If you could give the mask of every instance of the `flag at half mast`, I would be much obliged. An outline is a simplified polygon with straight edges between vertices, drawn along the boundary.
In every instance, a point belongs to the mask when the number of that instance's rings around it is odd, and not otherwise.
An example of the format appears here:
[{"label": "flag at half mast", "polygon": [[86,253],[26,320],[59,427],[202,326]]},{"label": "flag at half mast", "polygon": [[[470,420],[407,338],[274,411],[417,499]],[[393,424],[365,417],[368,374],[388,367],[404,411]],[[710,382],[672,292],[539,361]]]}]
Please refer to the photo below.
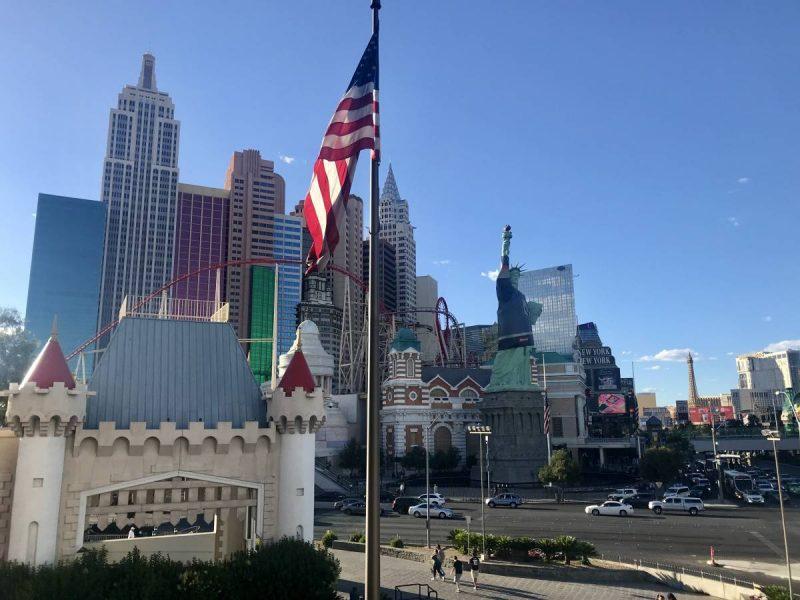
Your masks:
[{"label": "flag at half mast", "polygon": [[378,90],[378,35],[374,32],[346,91],[335,111],[323,138],[319,155],[314,165],[311,184],[304,202],[303,213],[313,242],[307,260],[309,271],[325,267],[339,240],[338,224],[345,212],[359,153],[365,149],[371,149],[375,158],[379,151]]}]

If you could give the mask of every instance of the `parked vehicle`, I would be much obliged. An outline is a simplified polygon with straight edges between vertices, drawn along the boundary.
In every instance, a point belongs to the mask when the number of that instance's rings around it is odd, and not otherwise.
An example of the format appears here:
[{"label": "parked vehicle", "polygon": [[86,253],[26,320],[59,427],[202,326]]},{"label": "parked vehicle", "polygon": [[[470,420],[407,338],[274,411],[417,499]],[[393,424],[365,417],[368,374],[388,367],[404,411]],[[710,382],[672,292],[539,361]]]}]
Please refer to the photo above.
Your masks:
[{"label": "parked vehicle", "polygon": [[689,497],[694,497],[703,499],[707,498],[711,496],[711,491],[710,487],[700,486],[692,486],[689,491]]},{"label": "parked vehicle", "polygon": [[419,504],[419,499],[415,497],[405,496],[401,496],[396,498],[395,498],[392,504],[392,510],[399,514],[408,514],[409,507]]},{"label": "parked vehicle", "polygon": [[655,499],[654,494],[649,492],[638,492],[637,494],[631,497],[627,498],[624,502],[636,508],[642,508],[647,509],[649,502]]},{"label": "parked vehicle", "polygon": [[670,496],[660,501],[656,500],[649,503],[648,508],[656,514],[661,514],[666,511],[671,512],[686,512],[693,516],[697,515],[700,511],[704,511],[705,507],[701,499],[681,496]]},{"label": "parked vehicle", "polygon": [[690,493],[690,489],[687,485],[677,484],[671,486],[665,490],[664,497],[665,498],[672,496],[677,496],[688,497]]},{"label": "parked vehicle", "polygon": [[631,497],[637,495],[638,491],[634,488],[623,488],[615,490],[612,494],[607,495],[609,500],[620,501],[624,501]]},{"label": "parked vehicle", "polygon": [[[366,503],[363,501],[358,501],[347,505],[341,509],[345,514],[350,515],[366,515]],[[385,511],[382,507],[380,511],[380,516],[385,516]]]},{"label": "parked vehicle", "polygon": [[[454,512],[450,509],[430,503],[430,514],[431,518],[438,518],[440,519],[453,518]],[[408,510],[408,514],[418,518],[424,517],[427,515],[428,507],[425,503],[410,507]]]},{"label": "parked vehicle", "polygon": [[346,506],[353,503],[363,501],[363,498],[347,497],[349,498],[344,498],[335,502],[333,506],[334,509],[341,510]]},{"label": "parked vehicle", "polygon": [[491,508],[499,506],[505,506],[513,508],[516,508],[523,503],[523,499],[519,495],[508,493],[503,493],[489,498],[484,501]]},{"label": "parked vehicle", "polygon": [[446,498],[442,494],[436,493],[432,493],[426,496],[426,494],[422,494],[417,497],[420,502],[425,502],[426,498],[429,498],[430,504],[433,506],[444,506],[446,503]]},{"label": "parked vehicle", "polygon": [[595,516],[606,515],[620,516],[623,517],[633,514],[634,509],[632,505],[616,501],[610,500],[598,505],[590,505],[585,508],[585,513]]},{"label": "parked vehicle", "polygon": [[323,502],[326,501],[335,502],[344,499],[345,497],[344,493],[333,491],[320,491],[315,494],[315,501]]},{"label": "parked vehicle", "polygon": [[692,476],[692,482],[694,486],[705,487],[709,487],[711,484],[710,480],[704,476]]}]

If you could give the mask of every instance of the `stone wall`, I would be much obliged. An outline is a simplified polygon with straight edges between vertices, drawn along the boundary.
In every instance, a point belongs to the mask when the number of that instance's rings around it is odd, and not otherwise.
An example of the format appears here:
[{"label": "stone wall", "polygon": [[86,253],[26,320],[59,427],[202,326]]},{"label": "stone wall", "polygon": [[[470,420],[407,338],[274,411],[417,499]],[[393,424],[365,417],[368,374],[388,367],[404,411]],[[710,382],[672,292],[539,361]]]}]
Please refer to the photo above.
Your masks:
[{"label": "stone wall", "polygon": [[11,504],[13,499],[13,487],[18,451],[18,437],[8,428],[0,428],[0,560],[7,559],[10,527]]},{"label": "stone wall", "polygon": [[[117,430],[114,423],[102,422],[97,430],[85,430],[79,427],[74,436],[69,437],[65,456],[58,552],[58,557],[68,557],[76,552],[77,530],[81,492],[88,490],[179,470],[199,474],[264,483],[263,529],[261,535],[265,540],[276,537],[277,513],[277,475],[279,467],[280,441],[274,426],[259,428],[257,423],[248,422],[242,429],[234,429],[229,422],[220,423],[216,429],[206,429],[203,423],[191,422],[188,429],[177,430],[174,423],[162,423],[160,429],[146,429],[145,423],[132,423],[130,429]],[[209,505],[236,505],[240,514],[245,505],[252,502],[241,498],[241,490],[232,489]],[[179,490],[186,488],[186,501],[197,503],[196,490],[204,486],[195,482],[191,485],[162,486],[184,495]],[[180,508],[160,495],[154,499],[156,512],[180,512]],[[207,488],[219,487],[210,483]],[[119,523],[124,516],[114,519]]]}]

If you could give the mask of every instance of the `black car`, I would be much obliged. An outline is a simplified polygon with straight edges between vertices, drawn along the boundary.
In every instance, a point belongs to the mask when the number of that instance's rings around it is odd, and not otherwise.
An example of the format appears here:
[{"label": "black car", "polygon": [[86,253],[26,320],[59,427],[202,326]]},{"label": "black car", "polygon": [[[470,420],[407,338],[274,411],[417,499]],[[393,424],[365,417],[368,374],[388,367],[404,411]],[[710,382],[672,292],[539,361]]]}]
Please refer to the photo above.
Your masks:
[{"label": "black car", "polygon": [[648,508],[648,503],[656,499],[653,493],[647,492],[639,492],[635,495],[627,498],[623,501],[635,508]]},{"label": "black car", "polygon": [[712,490],[710,486],[690,486],[689,496],[696,498],[705,499],[711,497]]},{"label": "black car", "polygon": [[315,501],[322,502],[326,501],[335,502],[344,498],[345,498],[345,495],[339,492],[333,491],[325,491],[323,490],[316,493],[314,497]]},{"label": "black car", "polygon": [[414,506],[420,503],[420,499],[416,497],[406,496],[402,496],[395,498],[392,504],[392,510],[397,513],[404,515],[408,513],[408,509],[412,506]]}]

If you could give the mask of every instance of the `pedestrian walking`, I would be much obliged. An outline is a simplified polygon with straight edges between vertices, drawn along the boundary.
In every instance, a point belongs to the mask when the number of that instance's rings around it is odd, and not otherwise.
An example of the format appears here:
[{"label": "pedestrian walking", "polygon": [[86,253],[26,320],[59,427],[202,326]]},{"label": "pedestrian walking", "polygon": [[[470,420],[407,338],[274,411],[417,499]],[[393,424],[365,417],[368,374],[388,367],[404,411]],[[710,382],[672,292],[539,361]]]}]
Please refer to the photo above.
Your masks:
[{"label": "pedestrian walking", "polygon": [[473,554],[469,561],[470,571],[474,589],[477,590],[480,564],[480,561],[477,554],[477,550],[473,550]]},{"label": "pedestrian walking", "polygon": [[460,582],[463,572],[463,564],[459,558],[457,554],[454,559],[453,566],[453,575],[454,581],[456,588],[456,592],[460,594]]},{"label": "pedestrian walking", "polygon": [[437,544],[436,549],[436,553],[439,558],[439,565],[440,563],[439,573],[442,580],[444,580],[446,575],[445,574],[443,567],[445,563],[446,558],[444,549],[442,548],[440,544]]},{"label": "pedestrian walking", "polygon": [[436,551],[431,558],[432,562],[432,566],[431,570],[432,574],[431,580],[435,582],[438,573],[443,581],[444,577],[439,556]]}]

